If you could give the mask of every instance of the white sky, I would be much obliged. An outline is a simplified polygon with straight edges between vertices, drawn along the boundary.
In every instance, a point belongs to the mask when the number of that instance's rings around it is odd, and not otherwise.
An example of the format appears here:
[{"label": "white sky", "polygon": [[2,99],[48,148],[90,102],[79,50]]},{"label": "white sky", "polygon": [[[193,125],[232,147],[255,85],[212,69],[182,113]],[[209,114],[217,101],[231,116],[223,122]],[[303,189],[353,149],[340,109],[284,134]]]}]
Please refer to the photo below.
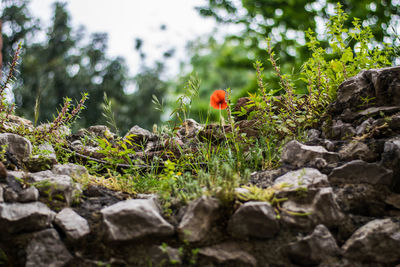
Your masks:
[{"label": "white sky", "polygon": [[[134,38],[140,38],[144,40],[143,46],[148,62],[152,62],[161,57],[163,52],[172,47],[176,48],[175,56],[170,61],[168,75],[176,75],[179,70],[179,61],[185,59],[185,46],[188,40],[193,40],[198,36],[210,33],[216,25],[215,21],[210,18],[206,19],[200,16],[194,7],[202,4],[204,0],[81,0],[67,0],[67,8],[70,13],[73,25],[76,30],[79,25],[84,25],[89,33],[98,32],[107,32],[109,37],[108,55],[113,56],[124,56],[129,66],[131,75],[137,73],[139,69],[139,56],[134,47]],[[43,26],[49,26],[53,12],[52,3],[56,0],[31,0],[30,7],[33,16],[40,18]],[[166,31],[159,30],[162,23],[168,27]]]}]

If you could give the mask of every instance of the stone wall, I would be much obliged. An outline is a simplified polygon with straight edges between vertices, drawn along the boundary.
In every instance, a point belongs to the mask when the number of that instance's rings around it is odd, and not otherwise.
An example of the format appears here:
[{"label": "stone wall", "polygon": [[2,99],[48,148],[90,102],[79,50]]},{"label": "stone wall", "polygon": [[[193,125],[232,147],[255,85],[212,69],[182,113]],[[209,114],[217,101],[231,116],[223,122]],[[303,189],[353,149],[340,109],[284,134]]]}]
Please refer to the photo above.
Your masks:
[{"label": "stone wall", "polygon": [[[236,202],[230,206],[224,206],[215,198],[204,196],[173,212],[171,216],[163,216],[156,195],[130,195],[91,185],[84,189],[72,178],[88,176],[85,167],[73,164],[59,165],[51,153],[44,158],[32,159],[30,141],[18,135],[7,133],[0,134],[0,145],[7,144],[8,169],[0,163],[0,261],[7,266],[204,266],[395,266],[400,264],[400,67],[383,69],[364,71],[340,85],[337,100],[331,105],[322,129],[310,129],[307,142],[291,141],[284,146],[281,156],[282,166],[276,169],[253,173],[250,182],[263,188],[272,187],[276,190],[276,198],[281,200],[279,206],[260,201]],[[136,127],[137,137],[150,143],[156,138]],[[23,162],[30,172],[11,171],[12,161],[16,167]],[[44,162],[50,167],[46,170],[34,169]],[[193,129],[201,129],[192,122]],[[365,103],[365,98],[374,99]]]}]

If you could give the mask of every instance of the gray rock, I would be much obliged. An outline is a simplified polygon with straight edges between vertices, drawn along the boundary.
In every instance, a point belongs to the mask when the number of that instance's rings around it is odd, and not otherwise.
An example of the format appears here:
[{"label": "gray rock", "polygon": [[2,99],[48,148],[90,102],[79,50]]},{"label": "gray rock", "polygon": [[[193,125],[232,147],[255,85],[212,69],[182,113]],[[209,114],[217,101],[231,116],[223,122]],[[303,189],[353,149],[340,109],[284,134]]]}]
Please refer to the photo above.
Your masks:
[{"label": "gray rock", "polygon": [[186,119],[182,124],[182,125],[178,131],[179,135],[183,137],[190,138],[192,138],[196,136],[204,127],[204,126],[196,122],[195,120],[191,119]]},{"label": "gray rock", "polygon": [[268,170],[255,172],[251,174],[251,178],[250,179],[252,184],[256,184],[259,187],[266,188],[272,186],[274,182],[274,180],[285,172],[282,168],[277,168],[279,169]]},{"label": "gray rock", "polygon": [[39,197],[39,193],[38,189],[32,186],[22,190],[18,193],[18,202],[23,202],[21,203],[29,202],[33,202],[37,201]]},{"label": "gray rock", "polygon": [[205,238],[211,227],[213,222],[217,219],[218,211],[221,205],[218,200],[210,197],[202,196],[202,197],[190,203],[177,229],[181,240],[185,240],[189,242],[197,242],[201,241]]},{"label": "gray rock", "polygon": [[49,227],[54,217],[55,213],[49,209],[46,205],[40,202],[32,202],[30,203],[10,203],[12,204],[4,203],[0,203],[0,228],[9,233],[14,233],[24,231],[31,231],[40,230]]},{"label": "gray rock", "polygon": [[371,262],[388,263],[386,264],[397,262],[400,260],[400,255],[399,251],[400,245],[400,224],[389,219],[378,219],[371,221],[357,230],[345,243],[342,248],[344,252],[344,257],[362,262]]},{"label": "gray rock", "polygon": [[237,187],[239,188],[235,188],[234,191],[236,195],[246,195],[250,193],[251,192],[247,189],[242,187]]},{"label": "gray rock", "polygon": [[343,184],[335,187],[335,192],[337,199],[338,203],[344,212],[360,215],[364,216],[375,217],[385,216],[386,212],[385,205],[385,197],[390,193],[389,189],[385,186],[380,186],[368,184]]},{"label": "gray rock", "polygon": [[289,164],[298,168],[306,165],[311,163],[315,158],[321,158],[325,159],[329,163],[335,163],[340,159],[337,153],[327,151],[324,147],[320,146],[309,146],[302,144],[295,140],[292,140],[283,147],[281,155],[281,161],[284,163]]},{"label": "gray rock", "polygon": [[324,174],[320,173],[317,169],[309,168],[303,168],[298,170],[289,172],[277,178],[274,182],[273,186],[279,188],[280,188],[279,192],[295,192],[299,190],[306,190],[312,188],[324,187],[329,186],[328,177]]},{"label": "gray rock", "polygon": [[[400,104],[400,66],[386,68],[365,70],[355,76],[344,81],[339,87],[336,101],[331,106],[329,112],[335,114],[339,114],[347,108],[354,109],[355,111],[361,107],[367,108],[373,105],[382,106],[394,106]],[[374,100],[367,104],[364,99],[367,98]]]},{"label": "gray rock", "polygon": [[[51,134],[58,137],[65,137],[71,135],[71,128],[65,125],[62,125],[57,128],[57,129],[52,131]],[[36,130],[40,132],[48,132],[50,129],[52,125],[52,123],[45,123],[36,127]]]},{"label": "gray rock", "polygon": [[5,187],[4,194],[3,192],[5,202],[17,202],[18,200],[18,193],[13,190],[12,188],[8,187],[6,189]]},{"label": "gray rock", "polygon": [[252,237],[259,238],[271,238],[279,232],[280,227],[273,208],[270,204],[266,202],[261,202],[251,201],[246,203],[239,207],[231,217],[228,224],[228,230],[232,236],[240,238],[247,239]]},{"label": "gray rock", "polygon": [[223,266],[242,267],[257,266],[257,262],[255,258],[247,252],[240,248],[238,244],[231,242],[227,242],[225,243],[219,244],[209,247],[201,248],[198,253],[199,257],[198,262],[199,266]]},{"label": "gray rock", "polygon": [[50,196],[58,198],[62,197],[64,199],[58,199],[65,201],[68,205],[79,198],[79,196],[82,192],[79,184],[73,182],[70,176],[65,175],[61,175],[55,174],[49,170],[29,174],[28,178],[28,182],[32,183],[39,191],[41,195],[48,197]]},{"label": "gray rock", "polygon": [[356,135],[356,131],[350,123],[344,123],[340,120],[337,121],[334,121],[333,120],[331,137],[335,139],[346,140],[351,138]]},{"label": "gray rock", "polygon": [[389,128],[390,128],[394,131],[399,131],[400,129],[400,114],[395,114],[397,115],[393,115],[390,119],[388,123],[389,124]]},{"label": "gray rock", "polygon": [[298,228],[310,229],[312,227],[318,224],[323,224],[329,227],[339,225],[345,217],[341,211],[331,187],[327,187],[325,188],[314,189],[301,192],[299,192],[297,198],[292,197],[281,205],[282,209],[281,216],[282,222],[288,225]]},{"label": "gray rock", "polygon": [[9,174],[6,179],[7,185],[13,190],[18,193],[19,192],[23,189],[23,186],[21,182],[22,180],[21,178],[13,175],[14,172],[10,171]]},{"label": "gray rock", "polygon": [[368,162],[372,162],[376,160],[377,156],[374,152],[370,150],[368,146],[365,143],[357,141],[353,141],[348,143],[341,148],[339,152],[340,157],[345,161],[358,160],[356,159],[363,160]]},{"label": "gray rock", "polygon": [[400,110],[400,106],[388,106],[390,107],[384,106],[380,106],[378,107],[372,107],[358,112],[357,115],[362,116],[369,116],[371,117],[376,115],[385,114],[392,114]]},{"label": "gray rock", "polygon": [[323,141],[323,144],[327,150],[332,152],[333,151],[335,150],[335,144],[331,141],[327,139]]},{"label": "gray rock", "polygon": [[292,262],[297,264],[310,266],[311,265],[315,265],[327,260],[327,258],[332,257],[338,256],[340,253],[339,247],[338,247],[334,238],[331,234],[329,230],[323,225],[319,224],[310,235],[298,239],[298,241],[290,243],[287,248],[287,252],[289,257]]},{"label": "gray rock", "polygon": [[5,145],[7,146],[6,151],[11,154],[21,163],[29,158],[30,155],[32,151],[32,146],[29,140],[21,136],[15,134],[9,133],[0,133],[0,146],[4,146]]},{"label": "gray rock", "polygon": [[61,175],[65,175],[75,178],[89,175],[89,174],[86,168],[83,166],[71,163],[66,163],[68,164],[58,164],[53,166],[52,171],[55,174]]},{"label": "gray rock", "polygon": [[26,267],[50,266],[53,267],[64,266],[70,262],[73,258],[62,242],[56,230],[52,229],[47,229],[34,234],[33,238],[28,245],[26,249]]},{"label": "gray rock", "polygon": [[90,126],[87,130],[88,132],[93,134],[96,136],[101,138],[112,139],[114,138],[114,135],[107,126],[103,125],[93,125],[95,126]]},{"label": "gray rock", "polygon": [[8,172],[4,164],[0,161],[0,181],[5,180],[7,177],[7,172]]},{"label": "gray rock", "polygon": [[310,129],[307,133],[307,140],[310,142],[314,142],[319,140],[321,133],[319,130],[315,129]]},{"label": "gray rock", "polygon": [[167,246],[162,245],[160,246],[153,246],[150,250],[150,251],[152,266],[167,266],[171,265],[182,264],[181,254],[182,254],[178,249]]},{"label": "gray rock", "polygon": [[392,182],[393,178],[393,174],[392,170],[387,169],[376,163],[368,163],[364,161],[360,160],[354,160],[332,170],[328,177],[329,182],[334,183],[356,184],[361,183],[366,183],[374,185],[380,184],[390,186]]},{"label": "gray rock", "polygon": [[4,202],[3,191],[4,191],[2,186],[0,184],[0,203]]},{"label": "gray rock", "polygon": [[385,167],[391,169],[393,172],[393,177],[392,188],[394,192],[399,193],[400,193],[400,137],[396,137],[386,141],[384,145],[384,150],[381,156],[381,164]]},{"label": "gray rock", "polygon": [[111,241],[122,241],[138,239],[151,236],[162,237],[170,236],[174,234],[174,227],[170,224],[161,216],[158,208],[153,200],[134,199],[130,200],[122,201],[101,210],[104,225],[107,232],[108,238]]},{"label": "gray rock", "polygon": [[90,233],[90,228],[88,222],[82,217],[75,212],[70,208],[63,208],[56,216],[54,222],[57,226],[61,228],[67,237],[72,240],[77,240]]},{"label": "gray rock", "polygon": [[24,163],[30,172],[35,172],[47,170],[52,168],[53,165],[57,164],[57,159],[54,148],[53,147],[50,143],[39,144],[36,155],[34,155],[25,160]]},{"label": "gray rock", "polygon": [[149,131],[140,127],[136,125],[132,127],[125,136],[124,139],[126,139],[129,137],[130,142],[133,144],[139,145],[139,146],[146,143],[148,141],[155,141],[157,138],[157,136]]},{"label": "gray rock", "polygon": [[374,123],[375,122],[374,119],[370,118],[369,118],[364,121],[358,126],[357,126],[356,130],[356,134],[359,135],[365,134],[372,126]]}]

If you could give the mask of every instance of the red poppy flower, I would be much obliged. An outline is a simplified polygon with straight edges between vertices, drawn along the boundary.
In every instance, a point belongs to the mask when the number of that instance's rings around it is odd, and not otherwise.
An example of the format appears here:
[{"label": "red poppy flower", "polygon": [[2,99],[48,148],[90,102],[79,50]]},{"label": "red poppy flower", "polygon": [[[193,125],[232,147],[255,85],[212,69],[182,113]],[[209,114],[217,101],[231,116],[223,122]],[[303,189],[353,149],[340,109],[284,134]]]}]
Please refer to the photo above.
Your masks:
[{"label": "red poppy flower", "polygon": [[215,90],[211,96],[210,99],[210,104],[213,108],[218,109],[226,109],[228,105],[225,99],[225,94],[227,93],[223,90]]}]

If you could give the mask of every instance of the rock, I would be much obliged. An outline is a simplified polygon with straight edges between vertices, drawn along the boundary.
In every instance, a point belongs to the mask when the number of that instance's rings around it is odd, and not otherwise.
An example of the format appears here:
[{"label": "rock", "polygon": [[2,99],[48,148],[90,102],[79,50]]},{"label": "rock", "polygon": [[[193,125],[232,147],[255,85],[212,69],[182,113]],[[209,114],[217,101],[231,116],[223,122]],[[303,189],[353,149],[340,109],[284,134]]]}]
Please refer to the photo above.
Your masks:
[{"label": "rock", "polygon": [[292,197],[281,205],[282,208],[281,217],[282,222],[290,226],[303,229],[308,229],[318,224],[323,224],[329,227],[340,225],[345,217],[341,211],[331,187],[327,187],[325,188],[313,189],[302,192],[304,193],[299,193],[297,197]]},{"label": "rock", "polygon": [[[65,125],[62,125],[57,128],[58,129],[52,130],[50,134],[56,137],[61,138],[71,135],[71,128]],[[39,132],[48,132],[50,129],[52,125],[52,123],[45,123],[40,125],[35,129]]]},{"label": "rock", "polygon": [[279,188],[281,192],[296,192],[300,190],[306,190],[312,188],[325,187],[329,186],[328,177],[324,174],[320,173],[317,169],[309,168],[303,168],[298,170],[289,172],[277,178],[274,182],[273,186]]},{"label": "rock", "polygon": [[335,144],[331,141],[327,139],[323,141],[323,144],[325,148],[329,151],[331,151],[331,152],[335,150]]},{"label": "rock", "polygon": [[371,221],[357,230],[345,243],[342,248],[344,253],[344,257],[362,262],[375,262],[388,264],[398,262],[400,259],[399,247],[400,249],[400,224],[389,219],[376,219]]},{"label": "rock", "polygon": [[23,178],[22,177],[24,176],[17,176],[21,174],[21,172],[18,172],[10,171],[9,174],[6,179],[7,185],[13,190],[18,193],[19,192],[24,188],[22,188],[22,184],[21,182]]},{"label": "rock", "polygon": [[357,115],[360,116],[364,116],[373,117],[377,115],[381,116],[381,114],[387,115],[392,114],[399,111],[400,110],[400,106],[391,106],[387,107],[383,106],[378,106],[380,107],[373,107],[357,112]]},{"label": "rock", "polygon": [[0,203],[4,202],[3,192],[4,190],[2,186],[0,184]]},{"label": "rock", "polygon": [[13,190],[14,189],[7,187],[9,188],[5,188],[4,193],[3,192],[5,202],[11,202],[9,203],[17,202],[18,200],[18,193]]},{"label": "rock", "polygon": [[283,163],[291,165],[298,168],[306,165],[311,163],[315,158],[321,158],[325,159],[329,163],[334,163],[338,162],[339,158],[337,153],[327,151],[324,147],[320,146],[310,146],[304,145],[295,140],[293,140],[288,143],[282,148],[281,159]]},{"label": "rock", "polygon": [[99,138],[105,138],[108,140],[112,140],[114,139],[114,135],[107,126],[103,125],[93,125],[95,126],[90,126],[86,131],[94,135]]},{"label": "rock", "polygon": [[315,227],[313,233],[309,235],[298,239],[298,241],[290,243],[287,248],[287,253],[290,259],[293,263],[307,266],[320,264],[322,261],[326,262],[327,258],[332,257],[338,256],[340,253],[339,247],[338,247],[334,238],[329,231],[324,225],[320,224]]},{"label": "rock", "polygon": [[83,166],[71,163],[66,163],[68,164],[58,164],[53,166],[52,171],[55,174],[61,175],[65,175],[69,176],[73,178],[77,178],[83,176],[88,176],[89,174],[86,168]]},{"label": "rock", "polygon": [[189,138],[193,138],[194,137],[203,129],[203,125],[200,124],[195,121],[196,120],[190,119],[186,119],[182,124],[182,125],[178,131],[178,134],[183,137]]},{"label": "rock", "polygon": [[308,142],[315,142],[319,140],[321,133],[319,130],[315,129],[310,129],[307,133],[307,138]]},{"label": "rock", "polygon": [[357,141],[353,141],[348,143],[341,148],[339,152],[340,158],[345,161],[357,160],[357,159],[366,161],[367,162],[372,162],[376,160],[377,159],[377,155],[372,151],[369,148],[365,143]]},{"label": "rock", "polygon": [[38,189],[32,186],[22,190],[18,193],[18,197],[17,201],[20,202],[24,203],[27,202],[33,202],[37,201],[39,197],[39,193]]},{"label": "rock", "polygon": [[251,183],[258,186],[258,187],[265,188],[272,186],[274,182],[274,180],[285,172],[285,170],[281,168],[277,168],[279,169],[268,170],[256,172],[252,173],[250,179]]},{"label": "rock", "polygon": [[7,177],[7,170],[3,163],[0,160],[0,180],[5,180]]},{"label": "rock", "polygon": [[[344,81],[339,87],[336,100],[330,107],[328,111],[331,114],[340,114],[344,109],[348,108],[354,111],[361,108],[367,108],[374,105],[379,106],[394,106],[400,104],[400,67],[393,67],[378,69],[363,70],[359,74]],[[364,99],[373,99],[373,101],[367,102]]]},{"label": "rock", "polygon": [[87,221],[82,217],[75,212],[70,208],[65,208],[59,212],[56,216],[54,222],[58,227],[60,227],[67,237],[71,240],[77,240],[90,233],[90,229]]},{"label": "rock", "polygon": [[385,199],[385,203],[394,207],[400,210],[400,194],[392,194],[388,195]]},{"label": "rock", "polygon": [[197,242],[201,241],[205,238],[211,227],[213,222],[218,218],[218,211],[221,206],[218,200],[210,197],[202,196],[202,197],[190,203],[177,229],[179,234],[180,239],[189,242]]},{"label": "rock", "polygon": [[390,119],[388,123],[389,124],[389,128],[393,130],[394,131],[399,131],[400,129],[400,114],[395,114],[397,115],[393,115]]},{"label": "rock", "polygon": [[108,156],[101,152],[101,148],[99,147],[98,147],[79,145],[80,144],[72,146],[72,147],[74,151],[85,156],[91,157],[96,159],[100,159],[101,160]]},{"label": "rock", "polygon": [[332,170],[328,177],[329,182],[334,183],[357,184],[362,183],[366,183],[374,185],[378,185],[378,184],[390,186],[392,182],[393,178],[393,172],[390,170],[383,167],[377,163],[368,163],[364,161],[360,160],[354,160]]},{"label": "rock", "polygon": [[380,186],[368,184],[342,184],[335,188],[335,192],[337,199],[338,204],[344,212],[365,216],[376,217],[385,216],[386,211],[385,204],[385,197],[390,193],[389,189],[385,186]]},{"label": "rock", "polygon": [[333,122],[331,130],[332,129],[331,135],[327,135],[334,139],[345,140],[347,140],[351,138],[356,135],[356,132],[352,125],[349,123],[344,123],[341,120],[333,121]]},{"label": "rock", "polygon": [[101,213],[103,217],[103,223],[107,232],[108,238],[111,241],[120,241],[133,240],[151,236],[156,237],[164,237],[174,235],[174,227],[166,221],[164,220],[155,204],[153,200],[133,199],[131,200],[122,201],[110,206],[102,209]]},{"label": "rock", "polygon": [[28,129],[32,129],[33,123],[29,120],[15,115],[9,114],[8,117],[9,122],[13,123],[17,127],[19,126]]},{"label": "rock", "polygon": [[237,195],[245,195],[250,194],[250,191],[246,188],[239,187],[234,189],[234,193]]},{"label": "rock", "polygon": [[29,140],[21,136],[15,134],[9,133],[0,133],[0,146],[7,146],[6,151],[9,153],[20,163],[28,159],[32,151],[32,146]]},{"label": "rock", "polygon": [[356,129],[356,133],[357,135],[361,135],[367,133],[369,130],[374,124],[375,120],[371,118],[368,118],[359,125]]},{"label": "rock", "polygon": [[10,203],[12,204],[4,203],[0,203],[0,228],[4,231],[10,233],[14,233],[24,231],[31,231],[40,230],[50,226],[55,214],[44,204],[40,202],[33,202],[29,203]]},{"label": "rock", "polygon": [[129,139],[130,142],[134,145],[133,148],[140,146],[144,144],[148,141],[153,141],[157,140],[157,136],[149,131],[140,127],[136,125],[132,127],[125,136],[124,139]]},{"label": "rock", "polygon": [[68,205],[79,198],[79,196],[82,192],[79,184],[73,182],[70,176],[64,175],[53,174],[50,170],[46,170],[48,171],[43,171],[29,174],[28,178],[28,182],[32,183],[39,191],[41,195],[48,197],[54,198],[55,197],[66,202]]},{"label": "rock", "polygon": [[392,186],[391,186],[394,192],[399,193],[400,193],[400,137],[398,137],[387,140],[384,145],[384,150],[381,156],[381,164],[385,167],[391,169],[393,172],[393,179]]},{"label": "rock", "polygon": [[33,238],[26,248],[26,267],[51,266],[53,267],[64,266],[72,260],[72,256],[61,241],[59,236],[56,230],[52,229],[47,229],[34,234]]},{"label": "rock", "polygon": [[247,252],[243,250],[235,243],[229,242],[219,244],[209,247],[201,248],[198,253],[198,266],[223,266],[242,267],[257,266],[257,262],[255,258]]},{"label": "rock", "polygon": [[25,160],[24,163],[30,172],[35,172],[47,170],[52,168],[53,165],[57,164],[57,158],[54,149],[50,143],[39,144],[36,155],[34,155]]},{"label": "rock", "polygon": [[172,248],[168,246],[160,245],[162,246],[153,246],[150,250],[151,260],[152,266],[167,266],[171,265],[182,264],[181,255],[182,254],[178,249]]},{"label": "rock", "polygon": [[271,238],[279,232],[280,227],[273,208],[270,204],[266,202],[261,202],[251,201],[246,203],[239,207],[231,217],[228,224],[228,230],[231,235],[235,237],[246,239],[251,238]]}]

